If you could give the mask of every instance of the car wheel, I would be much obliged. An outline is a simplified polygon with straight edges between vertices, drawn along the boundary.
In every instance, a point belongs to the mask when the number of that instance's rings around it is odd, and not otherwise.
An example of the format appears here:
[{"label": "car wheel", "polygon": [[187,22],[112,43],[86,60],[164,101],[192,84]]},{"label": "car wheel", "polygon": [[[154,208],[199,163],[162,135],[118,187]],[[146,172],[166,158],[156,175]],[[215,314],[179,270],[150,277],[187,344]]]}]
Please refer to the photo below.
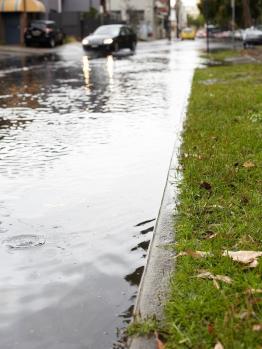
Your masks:
[{"label": "car wheel", "polygon": [[132,52],[135,52],[136,48],[136,42],[133,41],[131,44],[130,49]]},{"label": "car wheel", "polygon": [[31,43],[27,41],[25,41],[25,45],[26,47],[30,47],[31,45]]},{"label": "car wheel", "polygon": [[52,48],[56,47],[55,46],[55,41],[52,37],[49,41],[49,46]]},{"label": "car wheel", "polygon": [[114,52],[118,52],[119,50],[119,46],[117,42],[115,44],[114,42],[113,51]]},{"label": "car wheel", "polygon": [[64,40],[63,36],[58,42],[58,45],[63,45],[64,41]]}]

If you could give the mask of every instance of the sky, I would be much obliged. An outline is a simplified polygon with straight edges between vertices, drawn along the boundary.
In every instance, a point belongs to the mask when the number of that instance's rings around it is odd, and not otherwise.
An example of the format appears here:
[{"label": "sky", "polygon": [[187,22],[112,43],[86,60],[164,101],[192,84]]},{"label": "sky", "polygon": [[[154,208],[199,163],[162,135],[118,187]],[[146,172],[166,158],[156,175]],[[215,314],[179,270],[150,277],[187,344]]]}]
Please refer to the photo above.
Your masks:
[{"label": "sky", "polygon": [[197,1],[198,0],[183,0],[184,5],[187,6],[191,6],[196,5]]}]

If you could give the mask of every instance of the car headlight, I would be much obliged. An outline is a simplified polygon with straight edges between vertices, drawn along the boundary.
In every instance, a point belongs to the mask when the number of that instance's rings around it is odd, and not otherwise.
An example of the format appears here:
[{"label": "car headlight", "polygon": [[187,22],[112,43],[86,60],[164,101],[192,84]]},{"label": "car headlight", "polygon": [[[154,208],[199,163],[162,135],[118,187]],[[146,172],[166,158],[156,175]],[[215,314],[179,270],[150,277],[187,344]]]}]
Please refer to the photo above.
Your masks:
[{"label": "car headlight", "polygon": [[89,40],[86,38],[85,37],[82,41],[83,46],[84,45],[88,45],[89,44]]},{"label": "car headlight", "polygon": [[104,44],[109,45],[113,43],[113,39],[109,38],[107,40],[106,38],[103,42]]}]

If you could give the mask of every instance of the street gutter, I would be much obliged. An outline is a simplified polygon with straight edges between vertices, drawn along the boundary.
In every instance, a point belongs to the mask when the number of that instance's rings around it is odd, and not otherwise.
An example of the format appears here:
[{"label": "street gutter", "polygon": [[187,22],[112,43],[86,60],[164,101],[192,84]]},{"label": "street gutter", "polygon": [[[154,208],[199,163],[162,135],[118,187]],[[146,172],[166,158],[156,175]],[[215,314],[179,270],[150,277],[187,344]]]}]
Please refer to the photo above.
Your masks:
[{"label": "street gutter", "polygon": [[46,54],[55,53],[59,52],[61,48],[65,46],[66,45],[60,46],[58,46],[54,48],[48,48],[32,47],[28,47],[16,45],[0,45],[0,53],[11,55],[15,54],[24,55],[41,55]]},{"label": "street gutter", "polygon": [[[133,315],[133,321],[144,321],[148,319],[153,318],[161,322],[164,318],[164,307],[168,296],[170,276],[174,269],[174,253],[167,248],[170,243],[174,243],[174,214],[177,203],[177,196],[178,192],[177,183],[180,181],[178,169],[178,154],[182,140],[181,135],[186,114],[189,97],[191,89],[193,74],[188,89],[185,94],[185,99],[182,108],[180,118],[179,128],[175,142],[169,168],[165,187],[152,239],[150,243],[146,264],[139,288]],[[154,336],[149,337],[131,337],[128,344],[129,349],[156,349],[156,340]]]}]

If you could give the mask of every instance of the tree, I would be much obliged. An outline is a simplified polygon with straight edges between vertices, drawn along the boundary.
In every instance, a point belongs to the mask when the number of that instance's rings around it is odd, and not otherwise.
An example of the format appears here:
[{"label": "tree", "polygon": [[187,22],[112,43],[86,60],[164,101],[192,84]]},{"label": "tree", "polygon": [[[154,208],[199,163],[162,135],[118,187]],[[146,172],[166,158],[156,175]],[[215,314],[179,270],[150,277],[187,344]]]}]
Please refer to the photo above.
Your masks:
[{"label": "tree", "polygon": [[200,14],[196,17],[192,16],[188,14],[187,17],[187,22],[188,26],[192,26],[197,28],[202,27],[204,26],[205,22],[205,20],[202,14]]},{"label": "tree", "polygon": [[[216,24],[222,27],[231,27],[232,10],[231,5],[231,0],[201,0],[198,6],[200,11],[204,17],[214,24]],[[262,15],[262,0],[251,1],[247,0],[235,0],[236,24],[240,27],[248,27],[257,22]]]},{"label": "tree", "polygon": [[244,26],[247,27],[251,26],[252,22],[251,14],[250,11],[250,7],[249,0],[242,0],[243,14],[243,18]]}]

